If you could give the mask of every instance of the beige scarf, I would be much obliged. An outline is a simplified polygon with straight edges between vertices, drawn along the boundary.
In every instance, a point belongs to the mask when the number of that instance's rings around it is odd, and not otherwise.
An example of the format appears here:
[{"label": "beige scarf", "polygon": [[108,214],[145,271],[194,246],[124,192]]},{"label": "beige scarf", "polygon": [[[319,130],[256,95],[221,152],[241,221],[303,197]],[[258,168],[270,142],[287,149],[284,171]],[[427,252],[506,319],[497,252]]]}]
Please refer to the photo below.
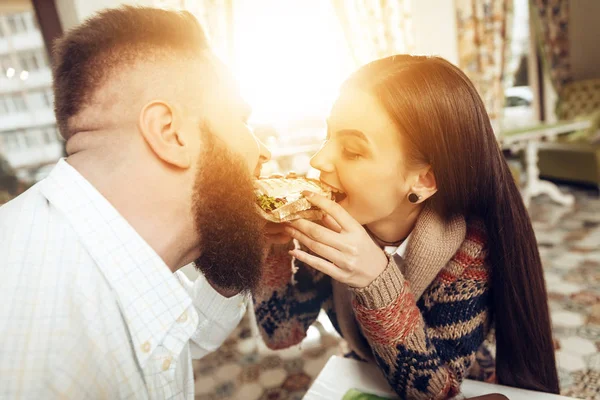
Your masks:
[{"label": "beige scarf", "polygon": [[[466,224],[463,216],[458,216],[447,222],[432,210],[426,207],[421,213],[410,237],[404,257],[399,266],[400,270],[405,278],[409,283],[415,299],[419,298],[457,251],[465,239],[466,235]],[[341,333],[350,346],[358,355],[367,360],[373,360],[372,352],[358,325],[351,305],[353,293],[347,286],[332,279],[333,303]]]}]

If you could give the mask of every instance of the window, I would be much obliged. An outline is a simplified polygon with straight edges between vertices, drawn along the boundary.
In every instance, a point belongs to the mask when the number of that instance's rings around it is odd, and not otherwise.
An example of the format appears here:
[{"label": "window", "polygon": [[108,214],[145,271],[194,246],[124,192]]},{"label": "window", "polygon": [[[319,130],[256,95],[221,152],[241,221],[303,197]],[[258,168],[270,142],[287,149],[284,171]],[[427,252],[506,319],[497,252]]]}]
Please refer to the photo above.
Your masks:
[{"label": "window", "polygon": [[5,151],[18,150],[20,149],[20,144],[19,135],[20,131],[10,131],[0,132],[0,138],[2,138],[3,147]]},{"label": "window", "polygon": [[17,112],[23,112],[27,111],[27,108],[23,95],[19,93],[16,93],[9,96],[9,99],[12,100],[12,106],[14,111]]},{"label": "window", "polygon": [[39,129],[31,129],[26,131],[25,131],[23,136],[25,143],[26,147],[29,148],[39,147],[41,145],[42,141],[42,131]]},{"label": "window", "polygon": [[2,55],[4,56],[0,56],[0,71],[2,72],[3,76],[4,77],[8,77],[7,70],[12,67],[14,68],[14,65],[12,65],[11,57],[8,55]]},{"label": "window", "polygon": [[502,123],[503,129],[507,130],[525,127],[536,124],[538,120],[536,108],[539,103],[538,93],[535,89],[531,69],[535,64],[531,58],[533,45],[530,33],[530,25],[529,4],[527,0],[515,0],[513,4],[514,8],[509,57],[507,61],[504,86],[505,101],[504,116]]},{"label": "window", "polygon": [[48,108],[44,94],[44,90],[33,90],[27,93],[27,102],[30,109],[33,110],[45,109]]},{"label": "window", "polygon": [[25,141],[25,143],[28,148],[35,147],[39,146],[40,138],[43,132],[39,129],[33,128],[31,128],[26,130],[23,136]]},{"label": "window", "polygon": [[44,137],[44,143],[48,144],[52,143],[56,141],[56,137],[55,133],[54,128],[47,128],[43,131]]},{"label": "window", "polygon": [[7,16],[7,23],[11,33],[13,34],[17,34],[21,33],[26,32],[26,27],[25,22],[23,16],[23,14],[11,14]]},{"label": "window", "polygon": [[51,88],[36,90],[32,90],[26,93],[28,109],[33,110],[48,109],[52,109],[53,105],[53,93]]},{"label": "window", "polygon": [[35,18],[33,13],[31,12],[27,12],[22,14],[22,15],[26,30],[30,32],[35,31],[39,31],[37,24],[36,18]]},{"label": "window", "polygon": [[25,52],[19,54],[19,61],[21,65],[22,70],[25,70],[30,72],[39,70],[47,66],[43,54],[39,51],[29,51]]},{"label": "window", "polygon": [[59,130],[57,126],[55,126],[54,129],[55,135],[59,142],[63,142],[65,141],[63,137],[61,135]]},{"label": "window", "polygon": [[506,107],[516,107],[523,106],[527,107],[531,105],[531,102],[526,99],[522,97],[514,96],[509,96],[507,97],[506,98]]},{"label": "window", "polygon": [[41,133],[42,142],[45,144],[49,144],[54,143],[58,141],[58,139],[56,131],[56,126],[52,125],[54,126],[48,126],[44,128],[42,128]]},{"label": "window", "polygon": [[0,95],[0,115],[5,114],[9,114],[17,112],[23,112],[28,110],[24,99],[21,93],[13,93],[13,94]]},{"label": "window", "polygon": [[53,91],[50,87],[43,92],[44,102],[44,103],[47,107],[52,108],[54,104],[54,100]]},{"label": "window", "polygon": [[9,114],[8,99],[8,97],[6,96],[0,96],[0,115],[4,115]]},{"label": "window", "polygon": [[43,92],[38,90],[34,90],[36,91],[31,91],[27,93],[27,101],[28,105],[32,110],[36,110],[44,107],[44,101]]}]

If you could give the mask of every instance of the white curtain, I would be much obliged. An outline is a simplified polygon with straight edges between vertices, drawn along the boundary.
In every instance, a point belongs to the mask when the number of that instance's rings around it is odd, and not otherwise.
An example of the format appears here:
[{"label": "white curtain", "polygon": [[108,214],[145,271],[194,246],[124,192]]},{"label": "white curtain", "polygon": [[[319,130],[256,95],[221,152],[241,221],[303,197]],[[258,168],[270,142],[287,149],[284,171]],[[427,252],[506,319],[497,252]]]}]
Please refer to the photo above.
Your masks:
[{"label": "white curtain", "polygon": [[169,9],[181,9],[189,11],[199,20],[210,39],[211,45],[213,49],[224,62],[230,64],[233,60],[233,4],[235,0],[154,0],[154,6]]},{"label": "white curtain", "polygon": [[414,38],[411,13],[409,0],[332,0],[334,6],[342,27],[348,44],[356,64],[361,65],[376,59],[400,53],[411,53],[414,49]]}]

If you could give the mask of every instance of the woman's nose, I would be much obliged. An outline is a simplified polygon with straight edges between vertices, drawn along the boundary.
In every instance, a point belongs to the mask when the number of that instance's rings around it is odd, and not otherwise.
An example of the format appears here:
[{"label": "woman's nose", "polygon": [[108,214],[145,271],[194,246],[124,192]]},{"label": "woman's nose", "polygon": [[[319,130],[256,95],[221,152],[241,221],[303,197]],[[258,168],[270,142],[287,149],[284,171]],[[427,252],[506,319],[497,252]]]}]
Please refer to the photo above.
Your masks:
[{"label": "woman's nose", "polygon": [[312,167],[323,172],[334,172],[334,165],[333,158],[331,155],[326,142],[316,154],[311,158],[310,163],[311,167]]}]

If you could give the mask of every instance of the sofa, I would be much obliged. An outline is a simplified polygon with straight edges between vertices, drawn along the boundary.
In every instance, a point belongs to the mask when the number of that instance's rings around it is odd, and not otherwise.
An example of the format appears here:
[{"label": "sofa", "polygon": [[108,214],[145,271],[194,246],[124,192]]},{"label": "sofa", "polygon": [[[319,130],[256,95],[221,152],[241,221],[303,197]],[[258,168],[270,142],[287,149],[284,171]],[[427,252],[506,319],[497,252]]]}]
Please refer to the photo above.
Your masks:
[{"label": "sofa", "polygon": [[554,142],[540,143],[538,164],[541,176],[545,178],[593,186],[600,189],[600,78],[569,83],[561,90],[556,107],[557,117],[562,120],[590,119],[592,123],[590,128],[584,131],[574,132],[564,136]]}]

